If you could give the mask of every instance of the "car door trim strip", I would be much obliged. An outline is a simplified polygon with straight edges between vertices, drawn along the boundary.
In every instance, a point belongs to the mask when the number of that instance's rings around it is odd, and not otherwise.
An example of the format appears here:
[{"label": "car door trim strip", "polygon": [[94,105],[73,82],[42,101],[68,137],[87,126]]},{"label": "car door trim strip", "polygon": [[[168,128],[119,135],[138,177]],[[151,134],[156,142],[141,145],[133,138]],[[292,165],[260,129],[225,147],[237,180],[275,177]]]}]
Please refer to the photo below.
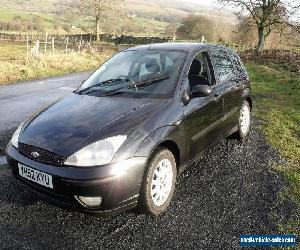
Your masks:
[{"label": "car door trim strip", "polygon": [[192,141],[196,141],[201,137],[209,132],[219,125],[231,116],[238,111],[238,107],[236,107],[233,109],[221,118],[219,119],[215,122],[210,125],[203,130],[198,133],[194,136],[192,137]]}]

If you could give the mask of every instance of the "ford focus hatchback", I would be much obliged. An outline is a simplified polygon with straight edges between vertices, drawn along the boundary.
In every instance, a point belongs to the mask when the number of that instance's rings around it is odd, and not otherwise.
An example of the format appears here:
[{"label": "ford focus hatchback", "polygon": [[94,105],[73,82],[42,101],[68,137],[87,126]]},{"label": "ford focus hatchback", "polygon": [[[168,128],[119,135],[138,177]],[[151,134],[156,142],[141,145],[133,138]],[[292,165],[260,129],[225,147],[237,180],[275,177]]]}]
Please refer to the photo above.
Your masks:
[{"label": "ford focus hatchback", "polygon": [[252,105],[248,75],[238,55],[229,49],[213,45],[173,43],[146,45],[128,49],[115,55],[92,74],[79,89],[34,115],[19,126],[6,149],[8,163],[15,177],[21,182],[41,196],[55,203],[89,212],[104,214],[132,208],[137,206],[140,211],[153,215],[159,215],[167,209],[174,193],[177,175],[181,173],[187,166],[212,145],[234,133],[243,140],[247,136],[250,126],[250,113]]}]

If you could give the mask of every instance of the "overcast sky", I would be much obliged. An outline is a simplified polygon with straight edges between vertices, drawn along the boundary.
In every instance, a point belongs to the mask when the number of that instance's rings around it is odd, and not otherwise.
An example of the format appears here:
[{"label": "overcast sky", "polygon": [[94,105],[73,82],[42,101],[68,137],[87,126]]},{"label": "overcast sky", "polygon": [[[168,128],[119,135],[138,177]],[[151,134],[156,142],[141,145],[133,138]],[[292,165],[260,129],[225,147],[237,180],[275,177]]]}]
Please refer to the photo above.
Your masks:
[{"label": "overcast sky", "polygon": [[[217,0],[179,0],[177,1],[187,2],[198,3],[200,5],[212,6],[213,7],[221,8],[222,6],[223,5],[219,4]],[[300,21],[300,11],[299,9],[295,16],[291,17],[290,19],[294,21]],[[232,6],[228,5],[227,6],[223,7],[228,10],[233,12],[234,11],[237,9]],[[298,1],[300,2],[300,0],[294,0],[292,0],[294,6],[297,2]]]}]

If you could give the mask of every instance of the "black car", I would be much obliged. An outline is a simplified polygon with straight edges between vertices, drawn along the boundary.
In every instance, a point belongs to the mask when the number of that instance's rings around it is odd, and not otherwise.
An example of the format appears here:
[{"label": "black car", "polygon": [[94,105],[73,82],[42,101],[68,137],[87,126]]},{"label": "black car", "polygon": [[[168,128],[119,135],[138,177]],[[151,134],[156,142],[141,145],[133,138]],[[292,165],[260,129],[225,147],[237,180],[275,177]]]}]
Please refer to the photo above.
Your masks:
[{"label": "black car", "polygon": [[252,105],[248,75],[238,55],[230,49],[214,45],[191,43],[162,43],[130,48],[115,55],[92,74],[79,89],[31,117],[16,130],[6,150],[9,165],[15,177],[43,197],[57,204],[65,205],[86,211],[105,214],[136,207],[141,211],[154,215],[160,215],[169,205],[175,189],[176,177],[202,153],[212,145],[234,133],[242,139],[248,135],[250,124],[250,113]]}]

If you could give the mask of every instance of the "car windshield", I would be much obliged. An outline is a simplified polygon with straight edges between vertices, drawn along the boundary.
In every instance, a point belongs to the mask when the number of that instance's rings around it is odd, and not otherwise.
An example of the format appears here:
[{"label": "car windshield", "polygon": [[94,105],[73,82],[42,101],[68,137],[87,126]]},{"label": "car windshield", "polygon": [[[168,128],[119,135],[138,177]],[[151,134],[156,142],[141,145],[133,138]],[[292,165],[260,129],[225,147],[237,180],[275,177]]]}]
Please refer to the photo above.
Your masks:
[{"label": "car windshield", "polygon": [[158,50],[136,51],[131,50],[127,51],[121,52],[114,56],[104,64],[90,76],[75,93],[82,94],[100,96],[121,95],[139,98],[169,98],[173,95],[182,66],[186,56],[186,53],[182,51],[174,51]]}]

